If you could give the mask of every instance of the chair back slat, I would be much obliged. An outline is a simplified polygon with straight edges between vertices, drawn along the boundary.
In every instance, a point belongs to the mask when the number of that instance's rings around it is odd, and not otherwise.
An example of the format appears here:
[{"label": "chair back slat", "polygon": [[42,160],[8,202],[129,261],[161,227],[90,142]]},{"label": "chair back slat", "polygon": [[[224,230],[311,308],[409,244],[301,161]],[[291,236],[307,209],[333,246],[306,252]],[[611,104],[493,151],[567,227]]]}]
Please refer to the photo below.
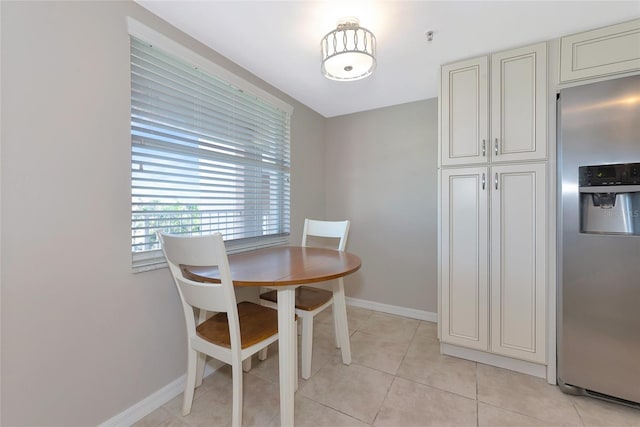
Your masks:
[{"label": "chair back slat", "polygon": [[221,284],[201,283],[196,282],[186,279],[178,279],[177,281],[180,289],[182,298],[189,306],[214,312],[227,312],[229,305],[227,301],[227,297]]},{"label": "chair back slat", "polygon": [[337,249],[341,251],[345,250],[347,241],[350,223],[350,220],[340,221],[324,221],[309,219],[305,219],[303,231],[302,246],[307,246],[307,237],[311,236],[333,238],[340,238]]},{"label": "chair back slat", "polygon": [[178,265],[182,264],[194,266],[217,266],[226,254],[223,242],[222,247],[217,243],[216,234],[197,236],[191,236],[173,235],[160,232],[158,235],[164,252],[168,261]]}]

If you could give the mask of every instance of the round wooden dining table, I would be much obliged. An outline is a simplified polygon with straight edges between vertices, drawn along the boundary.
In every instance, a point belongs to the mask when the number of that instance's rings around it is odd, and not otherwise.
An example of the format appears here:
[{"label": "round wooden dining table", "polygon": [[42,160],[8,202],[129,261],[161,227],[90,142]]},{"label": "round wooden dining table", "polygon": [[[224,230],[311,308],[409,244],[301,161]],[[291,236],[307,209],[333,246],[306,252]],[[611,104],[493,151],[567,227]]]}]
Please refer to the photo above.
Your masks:
[{"label": "round wooden dining table", "polygon": [[[358,270],[361,266],[360,257],[347,252],[324,248],[292,246],[278,246],[233,254],[228,256],[232,279],[235,286],[274,287],[277,291],[279,345],[279,370],[281,426],[294,426],[294,397],[297,377],[296,366],[297,355],[295,313],[295,288],[299,286],[323,282],[348,275]],[[334,308],[338,317],[338,324],[342,326],[339,331],[343,363],[350,364],[351,360],[349,334],[347,324],[345,296],[343,286],[333,286]],[[204,282],[221,283],[217,267],[195,266],[183,266],[180,267],[184,276],[192,280]]]}]

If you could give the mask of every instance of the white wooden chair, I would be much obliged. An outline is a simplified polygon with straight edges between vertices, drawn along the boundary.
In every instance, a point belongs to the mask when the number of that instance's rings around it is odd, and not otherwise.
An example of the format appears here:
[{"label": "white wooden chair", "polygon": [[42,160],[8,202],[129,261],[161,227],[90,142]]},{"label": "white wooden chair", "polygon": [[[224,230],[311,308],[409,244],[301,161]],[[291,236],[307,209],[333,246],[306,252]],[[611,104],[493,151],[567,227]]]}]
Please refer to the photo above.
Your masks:
[{"label": "white wooden chair", "polygon": [[[232,425],[239,427],[242,423],[243,375],[242,362],[277,340],[277,311],[251,302],[242,302],[237,305],[224,242],[220,233],[205,236],[189,237],[171,235],[159,232],[157,234],[174,280],[184,309],[188,343],[188,363],[182,415],[190,414],[194,393],[194,389],[201,384],[207,355],[231,365],[233,386]],[[203,283],[190,280],[184,277],[180,265],[201,266],[218,266],[222,284]],[[218,312],[207,320],[207,311]],[[197,321],[194,309],[199,309]]]},{"label": "white wooden chair", "polygon": [[[315,316],[334,303],[333,292],[315,287],[301,286],[296,289],[295,312],[302,323],[302,341],[301,348],[302,378],[309,379],[311,375],[313,331],[313,320]],[[302,241],[302,246],[308,246],[310,236],[338,239],[337,249],[344,252],[347,241],[350,221],[324,221],[305,219]],[[260,295],[260,301],[263,306],[277,308],[277,294],[275,289]],[[336,347],[340,348],[340,322],[347,321],[346,316],[343,321],[335,307],[333,308],[334,330],[336,341]],[[339,292],[344,296],[344,289],[343,278],[338,278],[334,284],[334,292]],[[347,325],[344,330],[349,330]]]}]

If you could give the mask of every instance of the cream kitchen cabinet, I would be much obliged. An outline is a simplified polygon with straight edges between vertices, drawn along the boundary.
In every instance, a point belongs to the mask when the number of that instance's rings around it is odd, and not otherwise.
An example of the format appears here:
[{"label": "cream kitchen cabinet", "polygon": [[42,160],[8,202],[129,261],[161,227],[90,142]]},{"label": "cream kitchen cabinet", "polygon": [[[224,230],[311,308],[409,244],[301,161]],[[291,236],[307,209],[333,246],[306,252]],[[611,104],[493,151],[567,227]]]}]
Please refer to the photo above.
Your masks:
[{"label": "cream kitchen cabinet", "polygon": [[445,169],[441,174],[441,340],[445,342],[479,350],[487,351],[489,347],[488,333],[489,299],[489,255],[489,226],[488,167]]},{"label": "cream kitchen cabinet", "polygon": [[547,231],[546,210],[546,165],[542,163],[495,166],[491,168],[492,179],[490,211],[491,232],[490,239],[491,266],[490,271],[490,349],[493,353],[543,364],[546,360],[546,235]]},{"label": "cream kitchen cabinet", "polygon": [[441,71],[440,109],[441,127],[441,164],[446,165],[457,165],[488,162],[489,158],[488,147],[488,75],[488,59],[486,56],[442,66]]},{"label": "cream kitchen cabinet", "polygon": [[485,56],[441,66],[440,102],[441,138],[440,162],[442,166],[543,159],[547,157],[546,130],[546,42],[494,54],[489,57]]},{"label": "cream kitchen cabinet", "polygon": [[604,77],[611,75],[636,71],[640,71],[640,18],[631,21],[563,37],[560,40],[560,82],[564,83],[586,79]]},{"label": "cream kitchen cabinet", "polygon": [[440,336],[441,342],[541,364],[546,362],[546,167],[545,163],[525,163],[485,167],[448,168],[441,171],[441,237],[440,270],[441,290]]},{"label": "cream kitchen cabinet", "polygon": [[540,159],[547,158],[547,110],[546,43],[540,43],[535,45],[493,54],[491,58],[491,118],[492,162],[505,162]]}]

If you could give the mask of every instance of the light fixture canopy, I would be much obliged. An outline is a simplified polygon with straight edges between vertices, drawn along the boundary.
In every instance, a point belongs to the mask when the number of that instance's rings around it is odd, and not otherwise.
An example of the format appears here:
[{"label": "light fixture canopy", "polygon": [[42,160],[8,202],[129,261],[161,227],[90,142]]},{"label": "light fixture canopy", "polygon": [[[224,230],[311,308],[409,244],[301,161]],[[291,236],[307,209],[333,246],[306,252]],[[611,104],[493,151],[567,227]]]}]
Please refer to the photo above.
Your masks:
[{"label": "light fixture canopy", "polygon": [[360,26],[357,18],[347,17],[338,21],[336,29],[326,34],[321,41],[322,64],[321,69],[323,74],[329,79],[339,81],[349,81],[358,80],[371,75],[376,66],[375,50],[376,46],[376,38],[372,32]]}]

